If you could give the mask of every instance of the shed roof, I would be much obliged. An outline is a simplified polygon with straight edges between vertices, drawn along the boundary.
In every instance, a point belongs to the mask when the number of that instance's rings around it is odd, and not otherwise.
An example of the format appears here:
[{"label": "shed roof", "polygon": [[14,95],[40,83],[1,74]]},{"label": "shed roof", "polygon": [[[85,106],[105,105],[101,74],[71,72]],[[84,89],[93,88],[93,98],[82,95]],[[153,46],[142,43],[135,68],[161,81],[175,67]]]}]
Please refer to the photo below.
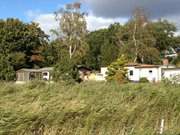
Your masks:
[{"label": "shed roof", "polygon": [[39,72],[52,71],[53,69],[53,67],[44,67],[46,68],[34,69],[23,68],[17,71],[18,72]]}]

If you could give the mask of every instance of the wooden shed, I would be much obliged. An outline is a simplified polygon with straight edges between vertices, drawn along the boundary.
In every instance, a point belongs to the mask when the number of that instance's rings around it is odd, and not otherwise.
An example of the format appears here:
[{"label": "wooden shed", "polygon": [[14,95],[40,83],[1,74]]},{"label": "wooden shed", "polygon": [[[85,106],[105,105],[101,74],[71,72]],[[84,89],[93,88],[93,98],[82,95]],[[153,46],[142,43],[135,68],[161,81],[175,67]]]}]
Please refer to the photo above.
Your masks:
[{"label": "wooden shed", "polygon": [[30,81],[35,80],[46,80],[48,81],[52,79],[52,74],[51,76],[53,69],[52,67],[47,67],[49,68],[32,69],[26,69],[24,68],[17,71],[16,72],[16,82],[18,83]]}]

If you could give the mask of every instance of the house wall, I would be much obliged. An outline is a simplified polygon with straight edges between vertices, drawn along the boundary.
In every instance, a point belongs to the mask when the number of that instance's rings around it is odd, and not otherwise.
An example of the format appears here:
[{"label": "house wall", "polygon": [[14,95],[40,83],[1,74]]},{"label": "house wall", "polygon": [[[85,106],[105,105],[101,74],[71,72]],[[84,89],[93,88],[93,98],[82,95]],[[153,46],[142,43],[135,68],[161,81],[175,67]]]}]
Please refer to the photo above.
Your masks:
[{"label": "house wall", "polygon": [[[128,79],[132,81],[139,81],[140,77],[140,73],[138,68],[137,70],[135,67],[126,67],[126,68],[128,71],[127,70],[128,74]],[[130,75],[131,70],[133,73],[133,75]]]},{"label": "house wall", "polygon": [[[162,66],[158,67],[144,68],[139,68],[131,66],[127,67],[124,67],[128,69],[127,73],[128,71],[128,79],[132,81],[138,82],[140,79],[141,78],[145,77],[146,78],[151,82],[158,82],[162,80],[163,78],[167,78],[170,79],[174,76],[176,75],[180,75],[180,69],[176,68],[174,67],[176,66]],[[103,76],[105,81],[105,79],[106,75],[107,77],[106,72],[108,71],[107,68],[103,67],[102,69],[101,67],[101,73]],[[133,71],[133,75],[130,75],[130,72]],[[153,72],[150,72],[151,71]]]},{"label": "house wall", "polygon": [[172,69],[164,70],[162,69],[163,78],[171,79],[173,77],[177,75],[180,75],[180,69]]},{"label": "house wall", "polygon": [[[128,70],[128,79],[132,81],[140,81],[141,78],[146,78],[151,82],[155,81],[156,82],[160,81],[161,79],[161,68],[140,68],[130,67],[126,67]],[[133,75],[129,74],[132,72],[133,72]]]},{"label": "house wall", "polygon": [[100,73],[104,76],[102,77],[106,78],[108,69],[106,68],[108,67],[102,67]]},{"label": "house wall", "polygon": [[[128,74],[128,76],[127,74],[129,80],[132,81],[138,82],[140,79],[141,78],[145,77],[146,78],[150,81],[153,82],[153,81],[157,82],[161,80],[161,69],[159,68],[141,68],[129,67],[125,67],[128,71],[127,70]],[[104,79],[107,75],[106,76],[107,68],[101,68],[101,74],[103,74]],[[133,75],[130,75],[130,72],[133,72]],[[152,73],[149,72],[152,71]]]},{"label": "house wall", "polygon": [[17,81],[29,81],[29,72],[19,72],[15,75],[17,75]]},{"label": "house wall", "polygon": [[156,82],[160,81],[160,75],[159,77],[160,72],[159,68],[139,68],[139,74],[140,72],[139,77],[139,79],[145,77],[146,78],[151,82]]}]

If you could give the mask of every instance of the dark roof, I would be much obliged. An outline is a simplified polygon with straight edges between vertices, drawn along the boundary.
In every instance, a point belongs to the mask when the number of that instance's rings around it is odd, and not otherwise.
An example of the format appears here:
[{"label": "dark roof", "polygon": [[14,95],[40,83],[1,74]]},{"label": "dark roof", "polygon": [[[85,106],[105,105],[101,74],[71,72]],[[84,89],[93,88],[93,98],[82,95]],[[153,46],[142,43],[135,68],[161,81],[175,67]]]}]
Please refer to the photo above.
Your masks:
[{"label": "dark roof", "polygon": [[85,70],[92,71],[92,69],[82,65],[78,65],[77,68],[80,70]]}]

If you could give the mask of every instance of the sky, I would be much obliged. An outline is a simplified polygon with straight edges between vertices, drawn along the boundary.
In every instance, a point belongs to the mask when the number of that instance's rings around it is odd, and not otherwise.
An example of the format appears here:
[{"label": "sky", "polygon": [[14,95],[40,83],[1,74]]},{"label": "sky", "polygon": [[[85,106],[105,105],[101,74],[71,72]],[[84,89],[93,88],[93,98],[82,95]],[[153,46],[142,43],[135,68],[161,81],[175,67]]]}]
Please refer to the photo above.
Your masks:
[{"label": "sky", "polygon": [[[83,4],[83,9],[88,13],[87,20],[88,30],[92,31],[95,30],[108,27],[111,24],[115,22],[125,23],[131,15],[135,8],[140,7],[144,9],[149,17],[154,20],[161,18],[164,18],[175,24],[180,30],[180,0],[80,0]],[[5,19],[10,17],[17,18],[25,22],[29,22],[33,21],[39,23],[40,27],[48,34],[50,34],[50,29],[54,29],[58,27],[58,23],[55,21],[53,13],[64,6],[64,5],[68,3],[75,2],[75,0],[1,0],[0,5],[0,18]]]}]

